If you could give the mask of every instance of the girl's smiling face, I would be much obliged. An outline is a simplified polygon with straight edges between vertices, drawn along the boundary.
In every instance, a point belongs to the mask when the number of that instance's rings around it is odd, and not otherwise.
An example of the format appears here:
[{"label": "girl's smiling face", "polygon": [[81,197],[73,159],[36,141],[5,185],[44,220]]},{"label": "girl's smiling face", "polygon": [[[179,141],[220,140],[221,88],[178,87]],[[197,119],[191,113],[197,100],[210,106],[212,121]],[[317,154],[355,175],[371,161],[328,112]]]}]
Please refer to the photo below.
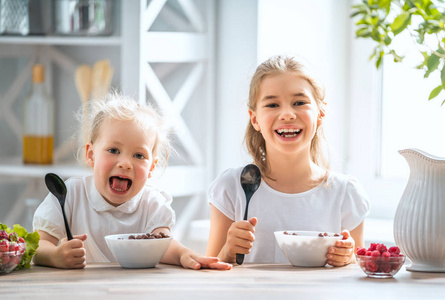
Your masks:
[{"label": "girl's smiling face", "polygon": [[252,125],[256,130],[261,132],[265,142],[268,155],[273,153],[280,154],[305,153],[310,156],[310,148],[312,139],[320,122],[318,107],[314,98],[312,88],[308,81],[297,74],[288,72],[267,76],[261,81],[256,107],[254,111],[249,110],[250,117]]},{"label": "girl's smiling face", "polygon": [[134,121],[124,121],[113,119],[107,119],[101,124],[98,137],[94,144],[88,143],[86,146],[86,160],[89,166],[93,168],[94,179],[96,188],[105,199],[109,203],[114,206],[118,206],[126,202],[139,193],[146,183],[147,179],[150,178],[156,164],[157,160],[152,153],[155,137]]}]

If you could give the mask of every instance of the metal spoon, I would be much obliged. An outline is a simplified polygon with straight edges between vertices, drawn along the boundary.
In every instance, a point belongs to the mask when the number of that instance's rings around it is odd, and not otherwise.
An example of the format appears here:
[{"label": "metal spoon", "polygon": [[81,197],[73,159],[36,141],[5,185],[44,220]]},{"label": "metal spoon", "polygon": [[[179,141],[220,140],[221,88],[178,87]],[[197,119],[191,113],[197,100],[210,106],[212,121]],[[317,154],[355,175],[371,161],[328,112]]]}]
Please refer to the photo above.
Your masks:
[{"label": "metal spoon", "polygon": [[[246,205],[245,209],[244,220],[247,220],[249,203],[252,196],[256,191],[259,187],[261,182],[261,171],[257,166],[253,164],[248,164],[250,165],[245,166],[241,173],[240,179],[241,185],[246,197]],[[244,254],[236,254],[236,261],[238,265],[242,265],[244,258]]]},{"label": "metal spoon", "polygon": [[67,219],[65,214],[64,207],[67,190],[66,186],[63,180],[57,175],[53,173],[48,173],[45,177],[45,183],[49,191],[57,198],[60,205],[61,205],[64,222],[68,240],[69,240],[73,239]]}]

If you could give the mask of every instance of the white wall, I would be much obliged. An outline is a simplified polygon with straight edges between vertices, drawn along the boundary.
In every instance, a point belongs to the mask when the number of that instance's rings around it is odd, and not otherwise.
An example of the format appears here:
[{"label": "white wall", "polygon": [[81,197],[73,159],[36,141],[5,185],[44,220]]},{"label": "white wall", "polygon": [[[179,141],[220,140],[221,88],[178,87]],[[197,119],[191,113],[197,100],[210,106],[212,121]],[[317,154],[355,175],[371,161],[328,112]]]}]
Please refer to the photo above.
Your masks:
[{"label": "white wall", "polygon": [[292,54],[301,57],[317,75],[326,89],[327,114],[325,121],[326,135],[329,143],[332,148],[332,166],[334,170],[342,171],[346,148],[347,138],[346,134],[348,117],[347,111],[348,97],[347,91],[349,59],[349,33],[348,29],[349,21],[348,11],[349,1],[323,0],[312,1],[298,0],[259,0],[259,29],[258,34],[259,38],[258,47],[259,61],[263,61],[270,56],[280,54]]},{"label": "white wall", "polygon": [[244,131],[248,121],[247,105],[248,89],[250,77],[256,67],[257,61],[257,8],[258,2],[254,0],[225,0],[217,2],[216,54],[216,96],[215,115],[216,129],[214,141],[215,145],[215,176],[227,168],[240,166],[251,161],[246,153],[243,143]]},{"label": "white wall", "polygon": [[327,91],[328,111],[326,121],[326,134],[332,149],[332,169],[342,171],[346,155],[348,115],[346,108],[348,103],[349,33],[349,18],[348,13],[349,1],[323,0],[312,1],[300,0],[250,0],[246,1],[226,0],[218,2],[217,59],[217,117],[216,115],[217,127],[215,138],[216,148],[216,159],[215,170],[216,174],[229,167],[235,167],[249,162],[250,158],[245,151],[242,143],[245,127],[248,121],[247,105],[248,89],[250,79],[257,65],[268,57],[277,54],[295,54],[306,60],[319,76]]}]

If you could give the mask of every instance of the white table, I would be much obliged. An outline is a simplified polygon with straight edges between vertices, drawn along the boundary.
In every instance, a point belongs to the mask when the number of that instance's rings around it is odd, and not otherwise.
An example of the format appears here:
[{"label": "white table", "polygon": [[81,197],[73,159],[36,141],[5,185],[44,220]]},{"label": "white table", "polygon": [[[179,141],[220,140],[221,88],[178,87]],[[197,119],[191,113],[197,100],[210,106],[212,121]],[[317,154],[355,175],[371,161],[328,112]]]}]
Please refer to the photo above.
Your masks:
[{"label": "white table", "polygon": [[66,300],[77,299],[223,299],[227,300],[242,299],[364,299],[445,299],[445,273],[422,273],[406,271],[405,265],[393,279],[375,279],[366,277],[357,264],[339,268],[326,267],[322,268],[299,268],[288,265],[248,264],[236,266],[231,271],[201,270],[190,270],[175,266],[160,264],[154,269],[123,269],[117,264],[91,264],[82,270],[66,270],[34,266],[27,270],[16,271],[0,277],[0,292],[4,299],[61,299]]}]

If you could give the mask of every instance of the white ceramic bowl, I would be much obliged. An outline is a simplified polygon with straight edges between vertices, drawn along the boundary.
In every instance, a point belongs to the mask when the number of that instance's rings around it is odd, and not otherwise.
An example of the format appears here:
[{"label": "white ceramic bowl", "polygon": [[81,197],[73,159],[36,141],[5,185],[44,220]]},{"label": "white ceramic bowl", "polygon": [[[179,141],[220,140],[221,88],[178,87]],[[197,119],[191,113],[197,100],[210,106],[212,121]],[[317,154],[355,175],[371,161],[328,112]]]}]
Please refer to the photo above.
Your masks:
[{"label": "white ceramic bowl", "polygon": [[105,239],[109,248],[121,266],[125,268],[152,268],[156,266],[162,258],[167,250],[172,240],[172,237],[161,238],[157,239],[127,239],[131,235],[137,236],[143,233],[132,233],[134,234],[118,234],[105,236]]},{"label": "white ceramic bowl", "polygon": [[[321,267],[326,266],[328,249],[330,246],[334,246],[337,240],[341,240],[344,236],[333,236],[335,233],[327,233],[328,236],[319,237],[320,231],[291,231],[279,231],[274,232],[275,237],[278,244],[285,255],[293,266],[304,267]],[[286,232],[289,234],[284,234]]]}]

